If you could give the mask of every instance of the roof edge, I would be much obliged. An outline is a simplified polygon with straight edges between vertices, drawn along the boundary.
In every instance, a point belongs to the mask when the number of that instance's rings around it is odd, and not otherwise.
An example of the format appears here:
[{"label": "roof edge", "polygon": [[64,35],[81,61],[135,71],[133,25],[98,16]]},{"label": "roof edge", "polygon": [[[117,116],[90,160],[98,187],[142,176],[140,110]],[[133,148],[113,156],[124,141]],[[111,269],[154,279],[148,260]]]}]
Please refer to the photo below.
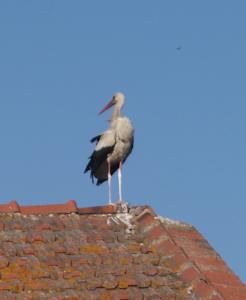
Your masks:
[{"label": "roof edge", "polygon": [[70,200],[65,203],[61,204],[36,205],[24,206],[18,204],[17,200],[11,200],[9,203],[0,204],[0,213],[19,213],[27,215],[34,214],[68,214],[72,213],[83,214],[115,214],[119,212],[128,212],[128,205],[123,206],[118,204],[114,205],[97,206],[93,207],[87,207],[79,208],[75,200]]}]

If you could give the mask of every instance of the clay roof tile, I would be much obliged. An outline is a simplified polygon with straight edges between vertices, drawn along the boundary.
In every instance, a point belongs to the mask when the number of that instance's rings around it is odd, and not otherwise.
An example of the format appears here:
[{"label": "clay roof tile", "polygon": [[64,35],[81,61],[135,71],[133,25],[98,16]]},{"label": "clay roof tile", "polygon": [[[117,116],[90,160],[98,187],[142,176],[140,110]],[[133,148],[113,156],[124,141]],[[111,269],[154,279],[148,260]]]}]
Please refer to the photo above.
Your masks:
[{"label": "clay roof tile", "polygon": [[0,205],[0,299],[124,299],[140,300],[147,299],[171,299],[190,300],[194,299],[215,300],[246,300],[246,287],[198,231],[193,226],[157,216],[151,207],[147,206],[130,207],[117,205],[112,205],[84,208],[79,208],[73,199],[64,204],[28,206],[21,206],[15,201]]}]

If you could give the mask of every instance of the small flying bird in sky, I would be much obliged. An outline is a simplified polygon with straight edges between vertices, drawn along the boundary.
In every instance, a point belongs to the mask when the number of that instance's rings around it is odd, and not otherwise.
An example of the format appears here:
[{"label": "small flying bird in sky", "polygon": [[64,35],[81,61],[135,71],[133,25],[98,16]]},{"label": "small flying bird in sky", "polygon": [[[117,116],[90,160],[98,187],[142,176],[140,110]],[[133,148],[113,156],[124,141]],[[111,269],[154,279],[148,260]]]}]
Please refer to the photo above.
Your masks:
[{"label": "small flying bird in sky", "polygon": [[182,48],[182,46],[180,44],[177,48],[176,46],[176,50],[181,50]]},{"label": "small flying bird in sky", "polygon": [[123,203],[122,194],[122,165],[132,151],[134,142],[134,129],[130,120],[121,114],[121,109],[123,106],[125,101],[125,97],[123,93],[119,92],[114,94],[111,101],[99,112],[99,115],[114,105],[114,109],[110,121],[109,119],[110,127],[106,131],[92,138],[91,143],[96,142],[95,150],[89,158],[89,161],[85,169],[84,173],[90,171],[90,176],[94,184],[94,176],[97,180],[97,186],[108,180],[108,184],[109,204],[112,204],[111,183],[111,177],[117,169],[118,171],[119,199],[118,203]]}]

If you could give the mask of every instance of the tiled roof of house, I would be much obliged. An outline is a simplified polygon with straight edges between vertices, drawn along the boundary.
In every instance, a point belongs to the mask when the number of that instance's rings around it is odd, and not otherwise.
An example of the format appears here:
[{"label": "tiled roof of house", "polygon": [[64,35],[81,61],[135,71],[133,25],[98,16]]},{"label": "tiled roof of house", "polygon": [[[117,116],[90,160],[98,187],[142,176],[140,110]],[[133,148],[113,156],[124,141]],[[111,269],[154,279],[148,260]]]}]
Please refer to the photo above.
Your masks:
[{"label": "tiled roof of house", "polygon": [[84,208],[78,208],[75,201],[70,201],[66,204],[39,206],[21,206],[14,201],[0,206],[0,300],[34,299],[73,300],[113,300],[122,299],[143,300],[148,299],[155,300],[159,299],[172,300],[246,300],[246,287],[196,229],[190,225],[172,221],[166,218],[158,217],[150,207],[146,206],[128,208],[128,207],[111,206]]}]

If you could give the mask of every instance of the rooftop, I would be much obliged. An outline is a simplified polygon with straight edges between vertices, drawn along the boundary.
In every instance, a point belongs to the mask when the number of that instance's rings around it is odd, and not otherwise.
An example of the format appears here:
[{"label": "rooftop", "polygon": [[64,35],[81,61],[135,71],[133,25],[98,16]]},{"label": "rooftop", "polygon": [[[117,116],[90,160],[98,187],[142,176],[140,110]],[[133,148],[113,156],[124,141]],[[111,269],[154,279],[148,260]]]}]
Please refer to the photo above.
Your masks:
[{"label": "rooftop", "polygon": [[0,300],[22,299],[83,300],[113,300],[122,299],[143,300],[147,299],[184,300],[246,300],[246,287],[232,271],[198,231],[193,226],[161,217],[156,215],[152,208],[148,206],[131,207],[123,206],[107,206],[84,208],[78,208],[75,201],[71,200],[64,204],[37,206],[21,206],[15,201],[0,205]]}]

